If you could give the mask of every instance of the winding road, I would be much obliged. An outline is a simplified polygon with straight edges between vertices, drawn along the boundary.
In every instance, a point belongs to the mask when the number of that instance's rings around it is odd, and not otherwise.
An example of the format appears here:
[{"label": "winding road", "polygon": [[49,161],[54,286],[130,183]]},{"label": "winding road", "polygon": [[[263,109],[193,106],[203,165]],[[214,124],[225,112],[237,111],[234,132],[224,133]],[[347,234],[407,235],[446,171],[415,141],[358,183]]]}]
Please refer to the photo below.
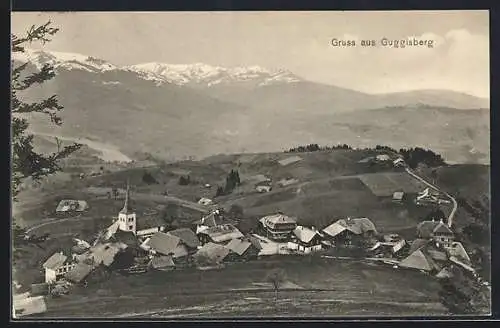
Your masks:
[{"label": "winding road", "polygon": [[439,188],[428,182],[426,180],[419,176],[407,167],[405,168],[406,172],[426,185],[431,188],[445,195],[452,201],[453,205],[452,211],[451,211],[447,221],[448,222],[448,226],[451,228],[453,224],[453,220],[458,207],[457,200],[449,194],[439,189]]}]

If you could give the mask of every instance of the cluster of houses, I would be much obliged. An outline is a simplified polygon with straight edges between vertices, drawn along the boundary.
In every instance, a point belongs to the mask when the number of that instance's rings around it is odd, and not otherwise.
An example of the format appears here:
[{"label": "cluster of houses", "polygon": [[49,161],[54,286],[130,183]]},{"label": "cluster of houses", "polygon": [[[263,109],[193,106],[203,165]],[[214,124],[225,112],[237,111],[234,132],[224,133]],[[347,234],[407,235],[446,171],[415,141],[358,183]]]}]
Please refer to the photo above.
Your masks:
[{"label": "cluster of houses", "polygon": [[[424,221],[417,226],[417,239],[410,243],[398,235],[392,234],[380,236],[372,220],[365,218],[344,218],[336,220],[322,229],[297,225],[297,219],[280,212],[260,219],[257,233],[244,235],[234,223],[229,221],[216,209],[196,222],[195,226],[166,231],[166,223],[156,217],[145,217],[138,220],[136,213],[130,206],[128,185],[124,204],[115,221],[107,228],[100,233],[92,244],[80,240],[70,251],[62,251],[54,254],[42,265],[45,272],[45,281],[50,284],[62,280],[81,284],[95,270],[100,267],[111,267],[119,253],[131,250],[135,257],[144,259],[129,268],[138,268],[136,272],[143,272],[151,268],[159,270],[170,270],[194,265],[200,268],[222,267],[224,263],[248,260],[262,255],[279,254],[308,254],[337,247],[354,247],[365,250],[372,258],[389,259],[398,266],[442,274],[451,263],[473,272],[468,255],[462,245],[454,240],[454,234],[444,222]],[[418,196],[431,197],[428,189]]]}]

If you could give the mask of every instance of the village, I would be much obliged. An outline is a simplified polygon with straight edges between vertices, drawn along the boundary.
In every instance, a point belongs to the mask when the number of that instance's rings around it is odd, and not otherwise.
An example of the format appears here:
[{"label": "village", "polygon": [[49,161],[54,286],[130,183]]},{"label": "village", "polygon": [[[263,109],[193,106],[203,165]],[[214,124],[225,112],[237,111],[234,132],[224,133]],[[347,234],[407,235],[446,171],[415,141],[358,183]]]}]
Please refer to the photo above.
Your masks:
[{"label": "village", "polygon": [[[415,239],[404,238],[397,234],[381,234],[369,217],[353,217],[333,218],[329,225],[322,227],[300,225],[300,218],[290,216],[283,212],[271,213],[258,219],[256,228],[247,233],[242,233],[233,218],[229,218],[222,207],[218,206],[214,200],[202,197],[197,204],[207,208],[207,213],[189,225],[168,230],[164,221],[156,217],[139,217],[131,204],[130,184],[127,180],[123,207],[116,216],[113,223],[98,233],[94,240],[74,239],[75,245],[69,249],[62,249],[45,260],[40,268],[43,272],[44,282],[32,285],[31,295],[58,297],[70,293],[73,286],[85,287],[92,282],[92,276],[105,271],[114,270],[125,275],[144,274],[151,270],[160,271],[182,270],[188,268],[195,268],[199,270],[222,270],[232,263],[257,261],[268,256],[318,256],[336,261],[347,261],[353,259],[360,259],[398,270],[412,270],[441,279],[464,275],[468,276],[479,284],[485,284],[477,274],[465,249],[452,230],[450,218],[437,217],[419,222],[415,228]],[[408,194],[402,191],[393,191],[391,202],[396,204],[410,201],[419,206],[436,205],[449,205],[451,201],[432,188],[426,188],[414,194]],[[83,212],[92,205],[84,201],[74,200],[61,200],[56,212]],[[256,182],[255,189],[259,194],[271,191],[270,179],[265,177]],[[405,162],[400,158],[392,159],[387,155],[378,156],[375,160],[391,163],[395,168],[405,168]],[[19,315],[27,301],[19,300],[17,308]]]}]

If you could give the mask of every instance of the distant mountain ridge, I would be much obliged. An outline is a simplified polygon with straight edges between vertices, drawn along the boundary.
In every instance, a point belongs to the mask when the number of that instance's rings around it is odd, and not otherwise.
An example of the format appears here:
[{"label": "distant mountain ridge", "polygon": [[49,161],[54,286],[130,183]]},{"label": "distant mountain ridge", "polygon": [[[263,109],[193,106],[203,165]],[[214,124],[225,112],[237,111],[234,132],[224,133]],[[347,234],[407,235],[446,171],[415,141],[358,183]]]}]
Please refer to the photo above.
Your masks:
[{"label": "distant mountain ridge", "polygon": [[65,108],[61,113],[64,124],[57,128],[47,123],[44,117],[30,115],[31,131],[70,138],[91,138],[116,148],[132,158],[135,153],[150,153],[161,158],[176,159],[188,156],[204,157],[217,153],[275,151],[310,143],[331,144],[346,143],[356,147],[377,144],[432,147],[444,154],[447,160],[460,162],[478,160],[487,161],[489,157],[489,109],[476,110],[489,107],[489,100],[446,90],[424,90],[378,95],[307,81],[285,70],[270,70],[257,66],[234,68],[217,67],[198,63],[190,65],[148,64],[119,67],[101,59],[75,53],[49,52],[28,49],[25,53],[14,53],[15,65],[28,62],[27,71],[39,70],[45,62],[54,65],[56,76],[45,84],[18,93],[27,102],[56,94]]}]

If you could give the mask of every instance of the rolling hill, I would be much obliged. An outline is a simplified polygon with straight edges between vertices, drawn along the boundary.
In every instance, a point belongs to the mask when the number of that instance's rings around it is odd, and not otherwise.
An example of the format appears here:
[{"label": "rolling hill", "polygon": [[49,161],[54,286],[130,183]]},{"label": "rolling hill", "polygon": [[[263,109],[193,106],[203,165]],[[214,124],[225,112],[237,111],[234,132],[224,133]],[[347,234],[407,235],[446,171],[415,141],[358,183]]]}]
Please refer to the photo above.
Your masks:
[{"label": "rolling hill", "polygon": [[31,132],[70,138],[87,138],[118,149],[130,158],[140,153],[150,153],[162,159],[173,160],[190,156],[202,157],[217,153],[275,151],[306,143],[334,144],[347,143],[355,147],[382,144],[396,146],[416,146],[431,147],[441,152],[447,160],[454,162],[489,162],[489,117],[489,100],[446,90],[426,90],[377,95],[307,81],[285,70],[271,70],[256,66],[231,68],[217,67],[204,64],[178,65],[151,63],[120,67],[98,58],[77,54],[28,50],[25,54],[16,54],[13,59],[17,63],[28,62],[30,71],[38,69],[46,62],[54,65],[57,75],[54,79],[21,95],[27,102],[54,94],[58,95],[65,109],[62,113],[64,125],[55,129],[43,116],[29,115]]}]

